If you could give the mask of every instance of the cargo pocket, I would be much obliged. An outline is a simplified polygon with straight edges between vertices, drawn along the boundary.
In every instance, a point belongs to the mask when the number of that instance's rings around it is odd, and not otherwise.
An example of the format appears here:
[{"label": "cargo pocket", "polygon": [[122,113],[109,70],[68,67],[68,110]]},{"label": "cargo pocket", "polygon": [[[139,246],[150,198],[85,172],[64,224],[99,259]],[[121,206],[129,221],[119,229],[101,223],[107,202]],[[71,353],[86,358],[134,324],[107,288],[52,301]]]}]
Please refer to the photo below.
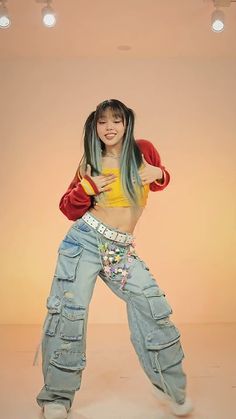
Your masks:
[{"label": "cargo pocket", "polygon": [[147,288],[143,290],[143,292],[147,299],[150,307],[153,318],[158,320],[164,318],[168,316],[172,313],[172,309],[167,300],[164,293],[160,288],[156,286],[152,286]]},{"label": "cargo pocket", "polygon": [[48,311],[47,318],[45,324],[45,334],[51,336],[55,336],[60,317],[61,307],[61,301],[59,297],[57,296],[49,296],[47,299],[47,307]]},{"label": "cargo pocket", "polygon": [[68,391],[78,390],[80,388],[81,378],[81,371],[85,368],[86,364],[86,358],[85,353],[81,352],[76,352],[65,350],[62,350],[54,352],[50,360],[45,380],[45,384],[48,389],[54,391]]},{"label": "cargo pocket", "polygon": [[180,341],[180,334],[178,329],[174,326],[172,322],[168,321],[162,324],[157,324],[157,328],[152,332],[147,335],[145,339],[145,345],[150,354],[153,371],[157,372],[164,371],[180,363],[184,357],[183,350]]},{"label": "cargo pocket", "polygon": [[57,263],[55,271],[55,275],[59,280],[74,281],[76,277],[76,271],[83,249],[83,248],[80,244],[67,240],[63,240],[58,250],[58,256]]},{"label": "cargo pocket", "polygon": [[60,330],[60,338],[67,340],[73,341],[77,341],[82,339],[85,313],[85,309],[87,309],[83,306],[77,306],[70,304],[69,306],[69,304],[62,307],[61,319]]}]

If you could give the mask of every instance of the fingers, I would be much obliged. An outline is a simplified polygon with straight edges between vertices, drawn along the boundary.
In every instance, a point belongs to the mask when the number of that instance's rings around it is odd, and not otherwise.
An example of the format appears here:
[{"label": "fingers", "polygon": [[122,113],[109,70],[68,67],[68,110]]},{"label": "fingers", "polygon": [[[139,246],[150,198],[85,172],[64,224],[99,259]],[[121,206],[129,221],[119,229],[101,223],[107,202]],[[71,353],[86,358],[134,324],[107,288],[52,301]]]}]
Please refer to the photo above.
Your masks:
[{"label": "fingers", "polygon": [[107,192],[112,190],[112,188],[101,188],[101,192]]},{"label": "fingers", "polygon": [[116,179],[113,177],[111,178],[105,178],[107,179],[103,180],[102,185],[105,186],[110,184],[114,182],[115,182]]},{"label": "fingers", "polygon": [[110,191],[113,189],[109,186],[107,185],[109,184],[105,184],[101,186],[100,186],[99,190],[101,191],[99,192],[105,192]]},{"label": "fingers", "polygon": [[103,175],[103,177],[108,178],[115,178],[118,176],[112,173],[109,173],[111,174]]},{"label": "fingers", "polygon": [[108,175],[103,175],[98,177],[97,180],[97,184],[100,192],[105,192],[113,190],[109,186],[107,186],[116,181],[117,175],[113,174],[106,174]]},{"label": "fingers", "polygon": [[142,175],[141,173],[140,178],[143,186],[144,185],[147,183],[148,183],[148,181],[147,177],[143,174]]},{"label": "fingers", "polygon": [[148,174],[145,168],[139,170],[139,175],[143,185],[147,183],[148,183]]},{"label": "fingers", "polygon": [[110,174],[102,176],[103,179],[101,180],[107,184],[116,180],[117,176],[118,175],[112,174],[108,175]]},{"label": "fingers", "polygon": [[91,176],[91,168],[90,164],[87,164],[86,171],[86,175]]},{"label": "fingers", "polygon": [[140,172],[139,171],[139,175],[142,182],[143,181],[146,179],[145,174],[146,173]]},{"label": "fingers", "polygon": [[140,169],[142,170],[138,170],[140,171],[138,172],[141,179],[142,181],[147,174],[145,169]]}]

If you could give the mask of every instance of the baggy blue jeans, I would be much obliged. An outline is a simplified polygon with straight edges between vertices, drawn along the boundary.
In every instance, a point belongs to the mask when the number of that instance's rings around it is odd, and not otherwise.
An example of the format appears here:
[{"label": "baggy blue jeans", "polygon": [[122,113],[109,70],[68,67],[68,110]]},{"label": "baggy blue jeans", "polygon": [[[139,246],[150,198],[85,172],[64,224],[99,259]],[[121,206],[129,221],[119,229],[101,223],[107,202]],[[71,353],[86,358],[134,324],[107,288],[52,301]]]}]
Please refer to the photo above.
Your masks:
[{"label": "baggy blue jeans", "polygon": [[[172,311],[163,291],[159,286],[145,262],[139,257],[135,251],[130,252],[130,245],[115,242],[106,238],[80,218],[72,224],[65,237],[59,245],[57,262],[49,296],[47,300],[47,307],[48,311],[43,325],[42,344],[42,367],[44,379],[44,385],[36,399],[39,406],[52,401],[64,404],[68,412],[72,404],[76,392],[81,386],[82,372],[86,365],[86,334],[89,305],[97,276],[99,276],[114,293],[126,302],[131,341],[139,359],[141,366],[153,385],[169,395],[175,401],[181,404],[185,401],[186,375],[182,368],[183,351],[180,341],[180,333],[169,317]],[[118,230],[104,224],[117,232]]]}]

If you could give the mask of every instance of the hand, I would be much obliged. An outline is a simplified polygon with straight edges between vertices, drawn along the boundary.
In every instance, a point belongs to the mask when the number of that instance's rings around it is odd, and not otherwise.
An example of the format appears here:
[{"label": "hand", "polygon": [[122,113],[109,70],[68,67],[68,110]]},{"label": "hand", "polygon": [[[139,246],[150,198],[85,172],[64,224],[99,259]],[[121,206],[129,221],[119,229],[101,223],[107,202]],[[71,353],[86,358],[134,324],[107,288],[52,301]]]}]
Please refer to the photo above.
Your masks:
[{"label": "hand", "polygon": [[144,166],[143,168],[139,170],[139,174],[142,182],[142,185],[149,184],[158,179],[161,179],[163,175],[163,171],[158,167],[150,165],[145,159],[143,154],[142,153],[142,158]]},{"label": "hand", "polygon": [[91,166],[88,164],[87,163],[87,168],[85,173],[91,178],[96,185],[99,191],[100,192],[104,192],[109,191],[113,188],[109,188],[106,186],[115,181],[117,176],[116,175],[111,173],[111,174],[95,176],[91,176]]}]

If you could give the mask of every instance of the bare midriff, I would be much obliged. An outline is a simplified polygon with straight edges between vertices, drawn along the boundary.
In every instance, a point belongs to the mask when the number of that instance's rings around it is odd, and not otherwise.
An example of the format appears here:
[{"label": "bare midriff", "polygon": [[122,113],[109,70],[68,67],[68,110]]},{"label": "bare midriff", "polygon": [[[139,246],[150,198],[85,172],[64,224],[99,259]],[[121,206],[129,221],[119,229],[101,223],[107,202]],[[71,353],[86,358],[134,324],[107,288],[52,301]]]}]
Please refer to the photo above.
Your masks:
[{"label": "bare midriff", "polygon": [[96,204],[96,206],[88,211],[95,215],[94,216],[103,222],[121,231],[130,233],[132,234],[139,219],[144,209],[145,208],[141,207],[134,211],[131,207],[102,207]]},{"label": "bare midriff", "polygon": [[[109,225],[121,231],[130,233],[132,234],[139,219],[145,207],[140,207],[135,209],[135,210],[131,207],[104,207],[99,205],[99,203],[96,203],[95,207],[88,210],[96,217],[96,218]],[[117,161],[108,157],[102,157],[102,165],[106,167],[113,168],[117,168],[118,166]]]}]

